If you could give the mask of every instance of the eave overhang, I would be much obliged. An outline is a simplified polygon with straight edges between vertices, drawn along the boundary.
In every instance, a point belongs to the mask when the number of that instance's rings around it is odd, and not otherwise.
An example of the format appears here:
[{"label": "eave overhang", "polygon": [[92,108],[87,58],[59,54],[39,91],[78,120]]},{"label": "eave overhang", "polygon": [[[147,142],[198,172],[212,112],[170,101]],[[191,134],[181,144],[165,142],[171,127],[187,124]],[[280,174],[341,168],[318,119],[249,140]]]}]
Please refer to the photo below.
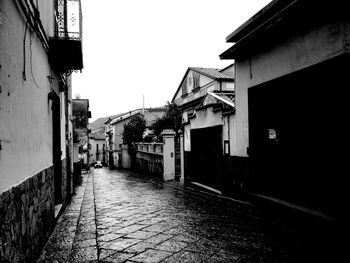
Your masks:
[{"label": "eave overhang", "polygon": [[225,41],[236,43],[220,55],[220,59],[235,59],[250,53],[252,49],[262,48],[273,45],[277,41],[282,38],[287,37],[293,32],[297,32],[305,27],[305,25],[315,25],[318,23],[330,23],[343,19],[347,19],[348,15],[347,11],[349,4],[345,3],[347,1],[339,1],[335,0],[335,3],[295,0],[274,0],[250,19],[228,36]]},{"label": "eave overhang", "polygon": [[228,36],[226,38],[226,42],[234,43],[239,41],[246,36],[267,22],[282,11],[300,0],[275,0],[272,1],[252,17],[235,30]]},{"label": "eave overhang", "polygon": [[[297,0],[288,0],[286,1],[276,0],[273,1],[251,18],[241,26],[229,35],[226,39],[227,42],[234,42],[235,44],[224,52],[219,55],[220,59],[235,59],[237,55],[244,53],[251,48],[251,44],[255,45],[258,43],[259,45],[263,42],[272,34],[271,37],[275,37],[276,36],[272,33],[276,33],[276,26],[284,23],[286,18],[290,16],[293,9],[297,7],[297,3],[301,1]],[[260,40],[262,36],[264,39]]]}]

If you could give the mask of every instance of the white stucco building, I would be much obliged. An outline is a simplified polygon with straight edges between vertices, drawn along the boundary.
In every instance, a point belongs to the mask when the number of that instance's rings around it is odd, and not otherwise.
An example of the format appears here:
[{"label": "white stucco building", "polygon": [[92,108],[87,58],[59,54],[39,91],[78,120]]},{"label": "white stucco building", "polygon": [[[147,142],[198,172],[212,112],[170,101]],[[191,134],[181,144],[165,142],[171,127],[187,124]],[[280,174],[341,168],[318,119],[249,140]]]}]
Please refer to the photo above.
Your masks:
[{"label": "white stucco building", "polygon": [[[72,193],[72,126],[70,122],[72,108],[71,101],[71,82],[70,73],[74,70],[82,69],[81,32],[79,26],[81,22],[81,12],[80,1],[57,2],[53,1],[4,0],[0,2],[0,226],[1,262],[33,262],[53,230],[55,219],[69,201]],[[70,19],[72,14],[76,14],[75,23],[79,28],[69,28],[75,39],[71,39],[72,35],[66,35],[66,26],[71,26]],[[65,19],[67,23],[61,23]]]},{"label": "white stucco building", "polygon": [[106,139],[107,143],[107,148],[109,151],[109,166],[112,168],[122,168],[122,152],[123,138],[122,134],[124,129],[124,125],[130,121],[134,116],[138,115],[143,116],[146,122],[146,128],[150,128],[151,124],[158,118],[162,117],[165,112],[165,107],[156,107],[154,108],[150,108],[138,109],[130,111],[129,112],[117,115],[113,118],[105,122]]},{"label": "white stucco building", "polygon": [[105,130],[104,127],[102,127],[92,131],[90,135],[89,142],[91,146],[90,153],[90,163],[93,164],[97,161],[101,161],[101,163],[105,164],[106,162],[105,156],[106,146]]},{"label": "white stucco building", "polygon": [[231,175],[226,172],[225,164],[230,162],[230,153],[234,151],[232,148],[234,137],[232,126],[235,117],[234,94],[234,66],[230,65],[223,69],[189,67],[180,83],[178,88],[173,97],[172,102],[177,104],[182,113],[182,117],[183,131],[181,141],[184,159],[183,161],[184,179],[186,183],[192,183],[206,187],[218,192],[226,191],[226,185],[227,177]]}]

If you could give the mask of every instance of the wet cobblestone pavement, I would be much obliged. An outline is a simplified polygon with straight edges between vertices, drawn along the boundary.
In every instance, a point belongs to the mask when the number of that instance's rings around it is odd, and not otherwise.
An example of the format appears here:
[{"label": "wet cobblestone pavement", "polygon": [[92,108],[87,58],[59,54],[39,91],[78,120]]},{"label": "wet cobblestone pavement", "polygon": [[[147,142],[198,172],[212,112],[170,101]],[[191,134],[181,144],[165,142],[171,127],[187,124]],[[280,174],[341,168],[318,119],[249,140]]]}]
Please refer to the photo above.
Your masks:
[{"label": "wet cobblestone pavement", "polygon": [[[166,182],[147,176],[124,171],[110,171],[106,169],[99,169],[85,175],[83,183],[77,190],[72,202],[58,221],[55,231],[43,251],[37,263],[48,262],[144,262],[148,263],[167,262],[312,262],[307,256],[317,251],[322,254],[322,248],[308,237],[313,234],[301,228],[293,219],[280,216],[247,203],[233,201],[191,188],[185,188],[176,182]],[[312,249],[308,244],[313,243]]]}]

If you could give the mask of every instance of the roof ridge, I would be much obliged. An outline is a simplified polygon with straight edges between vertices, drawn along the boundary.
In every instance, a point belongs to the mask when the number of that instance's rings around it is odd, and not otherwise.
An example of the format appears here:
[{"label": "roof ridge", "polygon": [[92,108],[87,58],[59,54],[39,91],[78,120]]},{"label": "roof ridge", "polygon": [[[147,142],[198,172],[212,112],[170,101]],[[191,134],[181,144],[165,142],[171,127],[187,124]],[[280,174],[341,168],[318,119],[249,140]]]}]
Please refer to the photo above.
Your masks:
[{"label": "roof ridge", "polygon": [[205,67],[188,67],[191,68],[204,69],[208,69],[221,70],[219,68],[215,68]]},{"label": "roof ridge", "polygon": [[225,70],[234,65],[234,63],[232,63],[227,66],[221,69],[220,72],[224,71]]},{"label": "roof ridge", "polygon": [[234,77],[227,73],[221,72],[220,69],[214,68],[205,68],[193,67],[188,68],[204,75],[206,75],[212,78],[217,79],[224,78],[233,79]]}]

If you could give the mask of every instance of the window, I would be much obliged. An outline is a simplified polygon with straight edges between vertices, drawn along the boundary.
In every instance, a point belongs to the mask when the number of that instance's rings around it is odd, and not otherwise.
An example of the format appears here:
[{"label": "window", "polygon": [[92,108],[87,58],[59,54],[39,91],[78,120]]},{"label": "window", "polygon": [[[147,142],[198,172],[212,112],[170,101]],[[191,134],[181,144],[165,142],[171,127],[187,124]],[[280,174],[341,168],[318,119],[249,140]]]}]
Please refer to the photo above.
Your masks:
[{"label": "window", "polygon": [[183,81],[182,85],[181,86],[182,91],[182,95],[186,95],[187,93],[187,81]]},{"label": "window", "polygon": [[200,85],[199,81],[200,77],[199,73],[195,72],[193,72],[193,89],[199,88],[200,87],[199,83]]}]

